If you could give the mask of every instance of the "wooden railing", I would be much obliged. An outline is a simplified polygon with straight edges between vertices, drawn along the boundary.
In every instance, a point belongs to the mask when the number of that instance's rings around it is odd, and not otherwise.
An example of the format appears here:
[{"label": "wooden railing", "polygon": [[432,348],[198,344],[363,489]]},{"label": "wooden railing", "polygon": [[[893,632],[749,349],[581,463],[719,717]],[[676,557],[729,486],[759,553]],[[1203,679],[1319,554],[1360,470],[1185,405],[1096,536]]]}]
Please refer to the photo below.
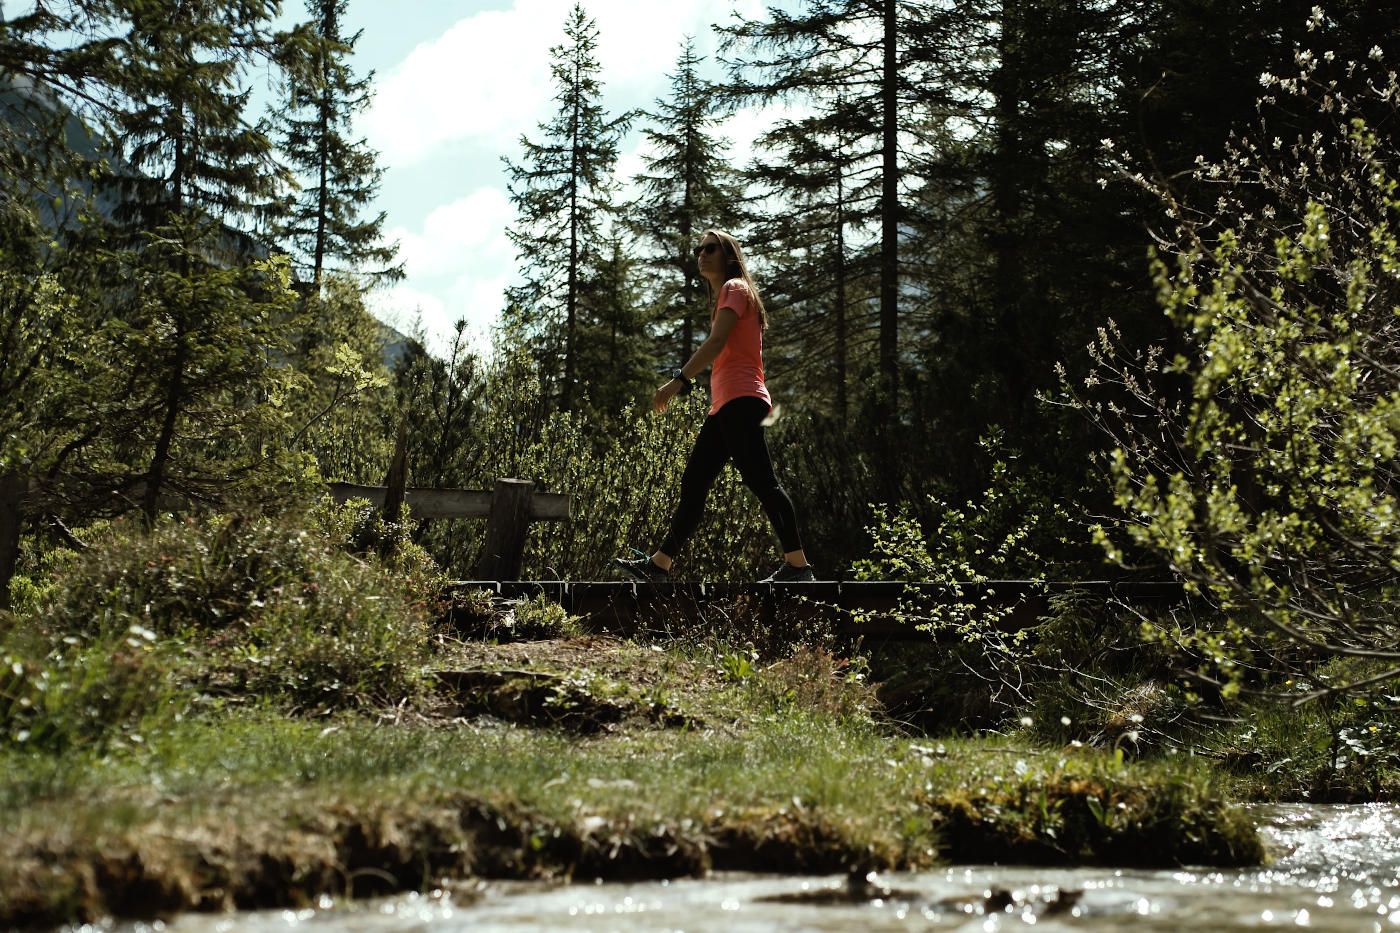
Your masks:
[{"label": "wooden railing", "polygon": [[[486,518],[488,523],[483,551],[473,572],[479,579],[509,581],[518,580],[529,524],[534,521],[559,521],[571,518],[573,497],[567,494],[535,492],[533,480],[497,479],[494,491],[455,489],[405,488],[402,499],[416,519],[467,518]],[[390,487],[332,483],[328,487],[331,496],[339,502],[364,498],[377,507],[383,507],[390,497]]]},{"label": "wooden railing", "polygon": [[[415,519],[484,518],[488,521],[483,551],[472,572],[479,579],[510,581],[519,579],[524,548],[531,521],[562,521],[572,517],[572,495],[536,492],[533,480],[498,479],[493,491],[456,489],[408,488],[398,490],[399,505],[407,505]],[[0,473],[0,608],[7,608],[8,583],[16,568],[21,529],[27,501],[33,492],[31,480],[15,472]],[[381,509],[390,498],[390,487],[332,483],[328,485],[329,494],[339,502],[362,497]],[[162,508],[181,509],[189,504],[170,496],[162,498]]]}]

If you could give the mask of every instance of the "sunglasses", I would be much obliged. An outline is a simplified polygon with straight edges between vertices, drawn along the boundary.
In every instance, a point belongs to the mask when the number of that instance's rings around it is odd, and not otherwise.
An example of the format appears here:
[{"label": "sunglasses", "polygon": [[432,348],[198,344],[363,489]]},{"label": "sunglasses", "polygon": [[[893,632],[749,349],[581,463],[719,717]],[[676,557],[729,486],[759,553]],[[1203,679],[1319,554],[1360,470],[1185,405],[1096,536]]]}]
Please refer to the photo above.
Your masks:
[{"label": "sunglasses", "polygon": [[720,243],[716,241],[712,241],[702,246],[698,246],[694,247],[693,252],[696,258],[703,254],[708,256],[720,248]]}]

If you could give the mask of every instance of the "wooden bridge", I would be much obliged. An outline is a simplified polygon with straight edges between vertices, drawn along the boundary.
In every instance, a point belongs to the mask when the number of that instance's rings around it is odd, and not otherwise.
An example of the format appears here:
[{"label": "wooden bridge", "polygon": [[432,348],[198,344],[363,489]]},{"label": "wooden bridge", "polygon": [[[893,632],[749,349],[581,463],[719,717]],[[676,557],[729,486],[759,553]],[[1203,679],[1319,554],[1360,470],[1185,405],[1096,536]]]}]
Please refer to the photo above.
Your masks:
[{"label": "wooden bridge", "polygon": [[676,623],[696,623],[716,613],[746,613],[760,623],[797,626],[820,618],[832,623],[840,636],[898,640],[928,640],[929,634],[895,615],[904,606],[912,619],[927,615],[929,606],[970,607],[970,614],[985,614],[995,620],[997,628],[1010,631],[1031,627],[1048,617],[1054,597],[1076,594],[1090,601],[1114,601],[1141,607],[1173,605],[1185,599],[1180,583],[1096,581],[1081,582],[989,581],[952,586],[932,583],[860,582],[757,583],[502,581],[455,581],[452,591],[483,589],[506,599],[542,597],[553,601],[599,630],[624,636],[667,631]]}]

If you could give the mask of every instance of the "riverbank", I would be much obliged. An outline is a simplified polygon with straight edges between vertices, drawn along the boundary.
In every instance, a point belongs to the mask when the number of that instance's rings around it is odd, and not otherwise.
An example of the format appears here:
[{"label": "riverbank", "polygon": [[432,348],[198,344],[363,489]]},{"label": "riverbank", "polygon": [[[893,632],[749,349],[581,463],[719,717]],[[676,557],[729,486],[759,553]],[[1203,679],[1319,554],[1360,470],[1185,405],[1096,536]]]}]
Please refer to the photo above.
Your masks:
[{"label": "riverbank", "polygon": [[506,644],[461,641],[443,649],[431,701],[419,707],[307,717],[256,708],[207,711],[101,756],[6,753],[0,771],[0,887],[0,925],[43,924],[102,918],[165,916],[179,911],[304,905],[323,895],[366,895],[425,888],[459,878],[651,878],[693,876],[718,869],[827,873],[919,868],[945,861],[1147,865],[1255,863],[1263,856],[1254,830],[1201,760],[1133,763],[1112,752],[1042,747],[1000,739],[910,740],[885,723],[861,671],[821,650],[803,649],[775,664],[715,646],[642,645],[585,636]]}]

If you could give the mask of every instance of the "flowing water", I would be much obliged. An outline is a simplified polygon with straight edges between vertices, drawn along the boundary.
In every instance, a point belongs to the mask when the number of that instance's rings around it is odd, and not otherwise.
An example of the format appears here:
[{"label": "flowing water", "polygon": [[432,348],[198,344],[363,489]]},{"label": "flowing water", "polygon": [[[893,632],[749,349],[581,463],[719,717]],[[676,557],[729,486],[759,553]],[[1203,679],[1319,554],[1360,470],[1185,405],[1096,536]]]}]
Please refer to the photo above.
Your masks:
[{"label": "flowing water", "polygon": [[1400,930],[1400,807],[1388,805],[1338,806],[1287,805],[1256,810],[1272,859],[1266,868],[1239,870],[1184,869],[1156,871],[1083,868],[1057,869],[975,866],[861,879],[724,874],[702,880],[596,884],[485,883],[450,892],[363,902],[327,903],[322,909],[184,917],[171,924],[123,926],[128,933],[162,929],[190,933],[303,929],[327,933],[596,930],[655,931],[721,931],[725,933],[766,930],[863,931],[924,929],[981,931],[1024,929],[1048,930],[1221,931],[1291,928],[1336,931]]}]

